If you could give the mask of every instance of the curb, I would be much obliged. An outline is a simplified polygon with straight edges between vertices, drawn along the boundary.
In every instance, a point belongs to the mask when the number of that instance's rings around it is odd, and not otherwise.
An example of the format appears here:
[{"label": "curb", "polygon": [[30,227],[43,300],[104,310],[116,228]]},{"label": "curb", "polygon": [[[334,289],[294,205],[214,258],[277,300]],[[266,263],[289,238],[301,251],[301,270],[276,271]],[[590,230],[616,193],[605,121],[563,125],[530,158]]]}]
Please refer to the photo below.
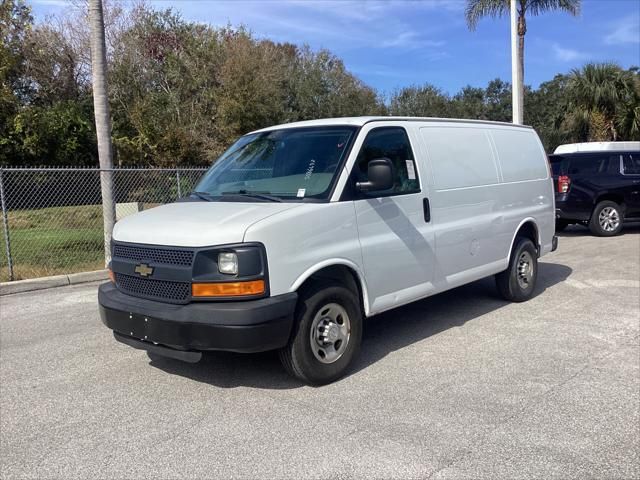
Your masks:
[{"label": "curb", "polygon": [[39,278],[0,283],[0,296],[52,288],[57,287],[80,284],[108,279],[108,271],[106,269],[94,271],[52,276]]}]

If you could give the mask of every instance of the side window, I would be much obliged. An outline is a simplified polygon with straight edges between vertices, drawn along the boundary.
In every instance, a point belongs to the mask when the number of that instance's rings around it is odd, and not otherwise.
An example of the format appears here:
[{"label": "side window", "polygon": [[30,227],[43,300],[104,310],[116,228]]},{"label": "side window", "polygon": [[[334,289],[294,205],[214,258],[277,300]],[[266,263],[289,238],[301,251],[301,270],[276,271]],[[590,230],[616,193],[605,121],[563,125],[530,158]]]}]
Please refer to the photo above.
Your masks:
[{"label": "side window", "polygon": [[568,175],[590,175],[602,173],[607,173],[608,157],[606,156],[591,156],[578,156],[571,158],[568,171]]},{"label": "side window", "polygon": [[621,173],[620,170],[620,163],[621,155],[617,154],[613,155],[610,155],[609,158],[608,173],[612,175],[618,175]]},{"label": "side window", "polygon": [[371,160],[382,158],[389,158],[394,166],[395,177],[393,189],[384,192],[391,194],[402,194],[415,193],[420,191],[415,162],[413,154],[406,131],[400,127],[382,127],[370,131],[365,139],[354,165],[354,174],[358,181],[366,181],[368,165]]},{"label": "side window", "polygon": [[626,175],[640,175],[640,154],[636,153],[630,154],[623,154],[623,173]]}]

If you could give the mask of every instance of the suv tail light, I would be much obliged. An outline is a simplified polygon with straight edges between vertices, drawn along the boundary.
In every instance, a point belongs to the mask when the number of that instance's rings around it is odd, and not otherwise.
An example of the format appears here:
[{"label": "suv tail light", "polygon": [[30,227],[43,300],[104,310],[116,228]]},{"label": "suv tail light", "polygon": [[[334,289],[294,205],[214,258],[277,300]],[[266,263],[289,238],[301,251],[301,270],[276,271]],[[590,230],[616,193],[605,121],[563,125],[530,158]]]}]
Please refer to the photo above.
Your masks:
[{"label": "suv tail light", "polygon": [[569,177],[565,175],[562,175],[558,177],[558,193],[566,193],[569,189],[569,188],[571,181]]}]

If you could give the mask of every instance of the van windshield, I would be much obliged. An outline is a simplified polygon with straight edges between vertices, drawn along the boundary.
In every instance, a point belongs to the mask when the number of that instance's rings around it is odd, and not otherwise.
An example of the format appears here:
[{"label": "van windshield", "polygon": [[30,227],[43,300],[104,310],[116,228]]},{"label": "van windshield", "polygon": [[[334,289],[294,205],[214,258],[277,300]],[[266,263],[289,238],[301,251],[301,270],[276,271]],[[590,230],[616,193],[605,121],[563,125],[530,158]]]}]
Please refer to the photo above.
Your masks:
[{"label": "van windshield", "polygon": [[234,143],[214,164],[194,189],[194,195],[204,199],[225,201],[245,197],[255,200],[274,201],[298,200],[306,198],[327,199],[339,168],[353,139],[356,127],[335,126],[333,127],[290,128],[246,135]]}]

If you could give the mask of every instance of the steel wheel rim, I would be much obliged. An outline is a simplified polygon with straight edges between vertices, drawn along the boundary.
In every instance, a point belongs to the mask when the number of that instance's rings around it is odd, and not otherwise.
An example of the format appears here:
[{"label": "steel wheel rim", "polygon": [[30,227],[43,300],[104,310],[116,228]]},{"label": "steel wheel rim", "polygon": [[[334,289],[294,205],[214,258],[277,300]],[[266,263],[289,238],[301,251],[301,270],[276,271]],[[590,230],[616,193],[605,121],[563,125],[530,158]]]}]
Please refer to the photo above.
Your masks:
[{"label": "steel wheel rim", "polygon": [[520,255],[518,259],[517,266],[517,281],[520,288],[524,290],[528,289],[531,285],[534,277],[535,269],[533,258],[528,251],[523,251]]},{"label": "steel wheel rim", "polygon": [[349,342],[351,330],[350,321],[349,317],[344,307],[336,303],[329,303],[320,308],[317,312],[311,324],[310,337],[310,343],[311,349],[316,359],[322,363],[327,364],[335,363],[345,352]]},{"label": "steel wheel rim", "polygon": [[601,210],[599,217],[599,223],[601,227],[604,231],[611,232],[616,230],[620,224],[620,219],[618,211],[612,207],[606,207]]}]

